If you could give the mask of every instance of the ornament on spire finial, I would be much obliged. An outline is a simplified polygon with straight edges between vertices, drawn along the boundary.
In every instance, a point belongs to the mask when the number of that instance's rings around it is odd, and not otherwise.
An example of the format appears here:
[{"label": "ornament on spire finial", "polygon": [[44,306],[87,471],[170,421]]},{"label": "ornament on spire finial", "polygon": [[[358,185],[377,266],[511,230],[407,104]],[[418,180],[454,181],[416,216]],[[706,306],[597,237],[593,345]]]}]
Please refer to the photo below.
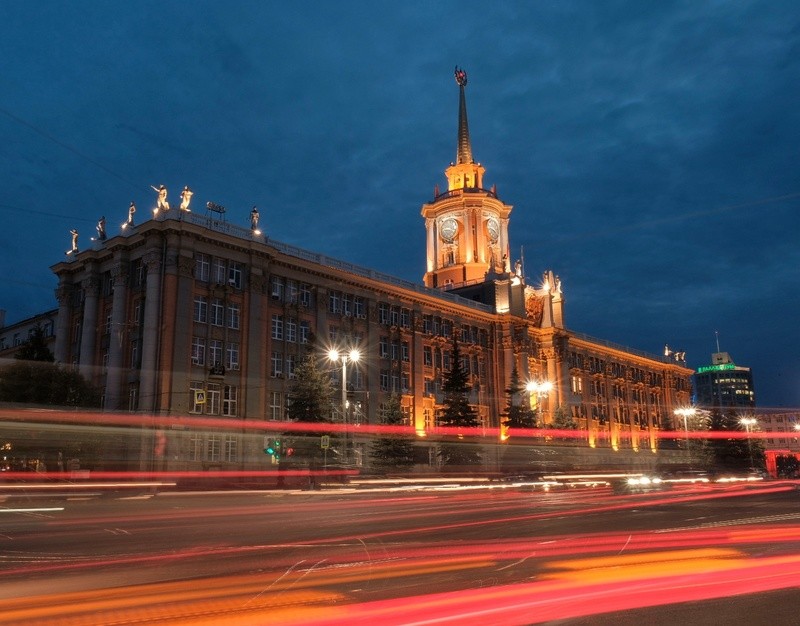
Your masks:
[{"label": "ornament on spire finial", "polygon": [[456,65],[454,74],[456,82],[461,87],[465,87],[467,84],[467,75],[465,71]]}]

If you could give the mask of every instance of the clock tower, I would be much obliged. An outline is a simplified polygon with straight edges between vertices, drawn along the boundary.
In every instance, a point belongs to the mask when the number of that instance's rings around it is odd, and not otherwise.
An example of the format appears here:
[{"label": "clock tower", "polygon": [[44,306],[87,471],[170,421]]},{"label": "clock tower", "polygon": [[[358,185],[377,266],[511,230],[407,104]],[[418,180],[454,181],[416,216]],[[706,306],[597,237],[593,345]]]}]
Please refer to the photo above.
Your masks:
[{"label": "clock tower", "polygon": [[473,159],[468,126],[465,93],[467,82],[466,72],[456,66],[455,78],[459,88],[458,136],[456,160],[444,171],[448,182],[447,190],[441,193],[436,185],[433,202],[424,204],[421,212],[425,220],[427,239],[427,268],[423,279],[426,286],[447,289],[462,287],[482,282],[489,276],[508,275],[511,271],[508,236],[508,222],[512,207],[499,200],[494,186],[488,190],[483,187],[484,167]]}]

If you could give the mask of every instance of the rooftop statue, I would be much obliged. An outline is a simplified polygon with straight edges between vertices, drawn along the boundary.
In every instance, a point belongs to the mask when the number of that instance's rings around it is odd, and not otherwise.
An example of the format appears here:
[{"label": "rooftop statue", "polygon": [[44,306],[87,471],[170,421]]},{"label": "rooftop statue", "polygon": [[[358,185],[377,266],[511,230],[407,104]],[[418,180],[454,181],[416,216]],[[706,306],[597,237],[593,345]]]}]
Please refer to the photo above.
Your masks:
[{"label": "rooftop statue", "polygon": [[180,195],[182,200],[180,206],[180,210],[186,211],[190,211],[189,206],[193,192],[186,185]]},{"label": "rooftop statue", "polygon": [[162,184],[157,188],[151,185],[151,188],[158,193],[157,202],[157,210],[169,210],[169,204],[167,201],[167,188]]}]

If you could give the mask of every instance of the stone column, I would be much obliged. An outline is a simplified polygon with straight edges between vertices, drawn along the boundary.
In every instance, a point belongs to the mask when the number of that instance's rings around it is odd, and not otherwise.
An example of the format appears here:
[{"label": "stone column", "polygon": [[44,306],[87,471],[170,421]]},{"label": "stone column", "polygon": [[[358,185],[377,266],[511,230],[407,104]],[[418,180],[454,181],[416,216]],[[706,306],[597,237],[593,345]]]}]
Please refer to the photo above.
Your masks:
[{"label": "stone column", "polygon": [[123,360],[128,337],[127,316],[127,300],[129,269],[127,261],[120,260],[111,270],[114,289],[112,304],[111,331],[109,346],[109,362],[105,394],[105,408],[109,410],[116,410],[120,409],[121,388],[123,377]]},{"label": "stone column", "polygon": [[154,249],[147,252],[142,260],[147,269],[145,304],[143,316],[142,339],[142,361],[140,378],[139,403],[140,411],[152,413],[155,409],[157,370],[158,365],[157,358],[160,335],[160,311],[162,258],[160,250]]},{"label": "stone column", "polygon": [[72,284],[65,282],[63,276],[55,293],[59,306],[57,317],[56,330],[56,336],[54,348],[54,357],[56,363],[67,363],[69,358],[69,342],[70,328],[71,306],[71,299],[74,288]]},{"label": "stone column", "polygon": [[438,261],[437,260],[437,253],[435,243],[435,220],[431,218],[426,218],[427,240],[427,271],[430,272],[437,268]]},{"label": "stone column", "polygon": [[93,380],[92,374],[95,364],[95,351],[97,332],[98,299],[100,282],[98,277],[93,271],[89,277],[83,281],[84,297],[84,310],[83,314],[80,344],[79,365],[81,375],[88,380]]}]

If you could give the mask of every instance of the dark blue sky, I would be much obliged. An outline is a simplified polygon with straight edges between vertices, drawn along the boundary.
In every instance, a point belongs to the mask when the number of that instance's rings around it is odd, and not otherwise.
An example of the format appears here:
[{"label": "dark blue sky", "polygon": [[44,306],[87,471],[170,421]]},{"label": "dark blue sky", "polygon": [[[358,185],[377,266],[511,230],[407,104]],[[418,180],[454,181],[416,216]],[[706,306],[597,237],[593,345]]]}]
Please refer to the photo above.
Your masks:
[{"label": "dark blue sky", "polygon": [[392,2],[32,2],[11,0],[3,4],[0,19],[0,191],[0,301],[8,324],[56,306],[51,265],[63,259],[74,226],[86,244],[100,215],[105,215],[113,235],[134,199],[143,218],[156,199],[150,185],[166,184],[174,203],[183,185],[193,188],[196,210],[210,200],[227,207],[229,221],[246,226],[250,207],[257,204],[268,236],[418,282],[425,270],[425,234],[420,208],[445,181],[443,170],[455,156],[458,91],[451,72],[457,63],[469,72],[467,98],[473,155],[486,166],[485,183],[514,207],[510,228],[514,258],[524,246],[526,275],[536,280],[548,268],[563,278],[568,328],[658,355],[666,344],[686,350],[689,367],[709,364],[718,330],[721,346],[737,363],[754,368],[758,405],[800,408],[800,4],[793,0],[753,2]]}]

